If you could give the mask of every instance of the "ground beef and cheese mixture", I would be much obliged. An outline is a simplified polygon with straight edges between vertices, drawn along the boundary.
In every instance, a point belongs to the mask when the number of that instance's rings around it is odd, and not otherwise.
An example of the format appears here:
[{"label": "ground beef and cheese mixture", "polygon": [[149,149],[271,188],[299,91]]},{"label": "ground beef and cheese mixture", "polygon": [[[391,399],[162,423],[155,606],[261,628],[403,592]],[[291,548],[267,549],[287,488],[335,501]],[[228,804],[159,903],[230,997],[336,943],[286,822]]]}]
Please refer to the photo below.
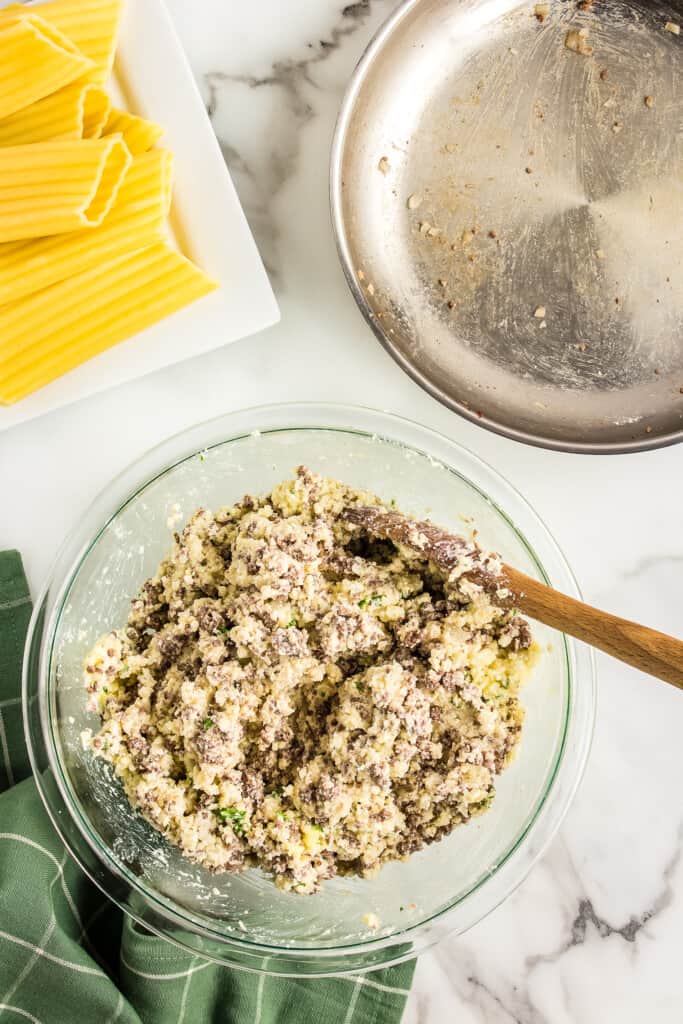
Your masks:
[{"label": "ground beef and cheese mixture", "polygon": [[384,862],[404,858],[484,810],[493,798],[495,777],[505,767],[519,739],[523,717],[517,689],[535,655],[527,623],[514,613],[494,606],[485,592],[451,572],[448,578],[411,549],[370,538],[340,516],[346,506],[380,505],[378,498],[302,469],[263,498],[246,497],[238,504],[213,513],[199,508],[176,538],[172,552],[134,601],[127,624],[102,638],[88,657],[84,672],[92,707],[101,715],[102,727],[91,741],[93,750],[112,764],[134,806],[188,857],[214,871],[236,872],[253,865],[271,873],[280,887],[310,894],[334,874],[372,875]]}]

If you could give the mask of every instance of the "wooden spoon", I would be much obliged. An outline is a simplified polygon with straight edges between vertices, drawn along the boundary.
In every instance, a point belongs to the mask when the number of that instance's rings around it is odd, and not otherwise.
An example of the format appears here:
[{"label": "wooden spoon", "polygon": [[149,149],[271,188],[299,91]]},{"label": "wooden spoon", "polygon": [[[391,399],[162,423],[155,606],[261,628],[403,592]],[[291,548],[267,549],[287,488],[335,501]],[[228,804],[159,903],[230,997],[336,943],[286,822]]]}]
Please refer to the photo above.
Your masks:
[{"label": "wooden spoon", "polygon": [[395,512],[371,507],[348,507],[341,517],[372,535],[402,544],[425,556],[446,574],[460,568],[459,576],[478,584],[503,608],[515,607],[530,617],[572,636],[642,671],[683,689],[683,641],[630,621],[609,614],[552,589],[527,575],[484,554],[474,542],[450,533],[428,521],[413,521]]}]

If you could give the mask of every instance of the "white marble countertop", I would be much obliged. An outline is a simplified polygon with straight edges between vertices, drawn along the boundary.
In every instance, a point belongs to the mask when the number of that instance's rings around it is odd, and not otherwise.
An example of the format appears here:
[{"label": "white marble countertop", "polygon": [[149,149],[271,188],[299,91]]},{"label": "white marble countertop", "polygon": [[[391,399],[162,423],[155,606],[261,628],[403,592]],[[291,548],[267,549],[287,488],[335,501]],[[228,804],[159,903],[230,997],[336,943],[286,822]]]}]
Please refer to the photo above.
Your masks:
[{"label": "white marble countertop", "polygon": [[[21,549],[34,590],[41,584],[57,545],[88,502],[116,473],[148,447],[193,422],[245,405],[292,399],[340,400],[380,406],[432,425],[482,455],[522,490],[559,540],[589,601],[671,632],[683,633],[678,572],[683,571],[683,456],[681,448],[605,458],[553,454],[501,439],[457,418],[415,387],[375,342],[349,295],[336,257],[327,208],[328,149],[343,88],[367,40],[395,0],[363,0],[343,6],[342,0],[253,0],[248,5],[224,0],[168,0],[282,306],[282,323],[263,334],[97,396],[0,435],[0,545]],[[683,695],[600,656],[598,721],[593,749],[583,787],[556,841],[516,894],[466,936],[446,942],[420,960],[404,1024],[433,1024],[448,1019],[463,1024],[679,1024],[683,1018],[683,860]]]}]

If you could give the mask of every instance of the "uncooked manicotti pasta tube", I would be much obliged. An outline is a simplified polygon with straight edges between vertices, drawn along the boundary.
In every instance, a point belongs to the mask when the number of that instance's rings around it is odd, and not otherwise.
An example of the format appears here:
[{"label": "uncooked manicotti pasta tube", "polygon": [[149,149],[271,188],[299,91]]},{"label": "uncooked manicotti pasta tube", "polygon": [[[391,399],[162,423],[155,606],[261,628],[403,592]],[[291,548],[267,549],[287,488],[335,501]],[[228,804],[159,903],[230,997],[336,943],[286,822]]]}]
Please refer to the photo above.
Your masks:
[{"label": "uncooked manicotti pasta tube", "polygon": [[[105,82],[112,68],[118,31],[122,10],[122,0],[55,0],[30,9],[62,33],[92,62],[89,68],[88,79],[98,84]],[[19,4],[15,4],[0,12],[0,19],[9,21],[26,16],[26,8]]]},{"label": "uncooked manicotti pasta tube", "polygon": [[111,207],[131,161],[131,154],[120,136],[111,136],[105,139],[48,142],[0,148],[0,242],[51,235],[100,225]]},{"label": "uncooked manicotti pasta tube", "polygon": [[0,52],[2,59],[0,66],[0,118],[7,117],[80,78],[95,67],[94,63],[86,57],[60,32],[37,16],[25,16],[15,21],[10,21],[6,24],[0,18]]},{"label": "uncooked manicotti pasta tube", "polygon": [[102,134],[106,136],[115,133],[120,133],[133,155],[137,155],[145,152],[153,147],[163,135],[163,128],[154,122],[113,107],[110,111]]},{"label": "uncooked manicotti pasta tube", "polygon": [[218,285],[187,259],[164,243],[158,243],[147,248],[121,256],[114,261],[103,263],[19,301],[0,308],[0,403],[11,404],[95,355],[148,327],[215,289]]},{"label": "uncooked manicotti pasta tube", "polygon": [[73,140],[84,138],[99,138],[107,121],[111,105],[106,91],[101,87],[91,83],[85,84],[75,83],[61,89],[0,121],[0,146],[22,145],[46,141]]},{"label": "uncooked manicotti pasta tube", "polygon": [[171,200],[172,178],[172,154],[167,150],[153,150],[134,159],[119,192],[115,204],[101,227],[47,237],[0,244],[0,306],[20,299],[87,269],[95,263],[110,261],[123,253],[143,248],[164,238],[165,223]]}]

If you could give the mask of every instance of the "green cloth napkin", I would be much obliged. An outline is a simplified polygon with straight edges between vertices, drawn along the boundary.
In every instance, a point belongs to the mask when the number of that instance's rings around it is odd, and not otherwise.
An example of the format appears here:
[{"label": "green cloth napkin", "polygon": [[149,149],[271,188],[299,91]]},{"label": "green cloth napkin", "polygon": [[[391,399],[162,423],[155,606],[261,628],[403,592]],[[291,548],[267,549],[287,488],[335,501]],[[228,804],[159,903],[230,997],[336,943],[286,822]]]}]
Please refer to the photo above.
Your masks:
[{"label": "green cloth napkin", "polygon": [[31,601],[19,553],[0,551],[0,1023],[5,1024],[184,1024],[399,1024],[414,971],[414,961],[361,976],[308,980],[283,979],[221,967],[189,954],[143,930],[102,895],[71,860],[47,817],[31,776],[21,720],[20,672]]}]

